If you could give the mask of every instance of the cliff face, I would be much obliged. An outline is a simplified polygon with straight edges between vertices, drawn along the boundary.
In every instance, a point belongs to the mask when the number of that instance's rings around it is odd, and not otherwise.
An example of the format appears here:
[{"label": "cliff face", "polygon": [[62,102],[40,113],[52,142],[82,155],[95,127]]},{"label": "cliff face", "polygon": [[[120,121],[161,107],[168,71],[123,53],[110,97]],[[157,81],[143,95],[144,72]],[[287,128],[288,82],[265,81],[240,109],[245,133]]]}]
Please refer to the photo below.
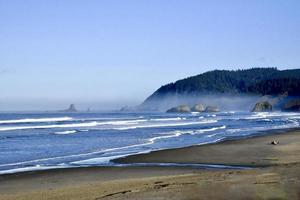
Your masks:
[{"label": "cliff face", "polygon": [[[245,105],[241,105],[240,107],[245,106],[252,101],[256,101],[261,95],[272,95],[274,96],[286,93],[291,96],[300,96],[300,69],[290,70],[284,70],[280,71],[275,68],[252,68],[254,69],[232,71],[222,70],[217,70],[208,72],[195,76],[184,79],[162,86],[146,99],[140,106],[141,109],[158,110],[163,110],[179,104],[192,104],[196,102],[201,102],[206,101],[209,103],[213,102],[216,104],[224,102],[228,102],[226,106],[233,104],[243,98]],[[249,109],[248,105],[245,109]]]}]

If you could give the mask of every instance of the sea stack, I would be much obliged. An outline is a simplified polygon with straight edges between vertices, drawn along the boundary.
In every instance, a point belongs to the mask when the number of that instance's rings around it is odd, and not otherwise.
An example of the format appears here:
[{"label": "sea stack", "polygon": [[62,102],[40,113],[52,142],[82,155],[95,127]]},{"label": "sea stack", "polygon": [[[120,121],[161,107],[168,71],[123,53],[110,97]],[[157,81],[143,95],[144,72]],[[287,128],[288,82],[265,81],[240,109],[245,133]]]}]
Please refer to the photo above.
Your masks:
[{"label": "sea stack", "polygon": [[284,111],[299,112],[300,110],[300,99],[294,99],[290,100],[284,105],[282,110]]},{"label": "sea stack", "polygon": [[207,106],[205,110],[205,112],[220,112],[220,109],[218,107],[214,106]]},{"label": "sea stack", "polygon": [[76,109],[74,104],[71,104],[68,109],[64,110],[64,112],[77,112],[77,109]]},{"label": "sea stack", "polygon": [[198,104],[194,105],[191,109],[192,112],[204,112],[205,110],[205,108],[203,104]]},{"label": "sea stack", "polygon": [[267,101],[262,101],[264,102],[259,102],[255,104],[254,109],[253,107],[252,112],[271,112],[272,110],[272,105]]},{"label": "sea stack", "polygon": [[174,107],[166,111],[168,113],[187,113],[191,112],[191,110],[189,106],[187,105],[178,105],[180,106]]}]

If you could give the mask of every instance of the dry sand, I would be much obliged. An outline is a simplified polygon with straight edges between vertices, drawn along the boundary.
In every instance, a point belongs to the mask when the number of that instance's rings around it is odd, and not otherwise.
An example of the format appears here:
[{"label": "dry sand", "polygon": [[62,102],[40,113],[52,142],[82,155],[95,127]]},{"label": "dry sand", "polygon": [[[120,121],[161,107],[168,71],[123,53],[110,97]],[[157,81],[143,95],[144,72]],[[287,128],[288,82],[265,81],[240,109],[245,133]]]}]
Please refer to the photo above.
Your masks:
[{"label": "dry sand", "polygon": [[[242,165],[255,167],[248,170],[211,170],[187,168],[165,167],[110,167],[63,169],[13,174],[0,176],[0,199],[26,199],[30,200],[41,199],[137,199],[184,199],[188,200],[203,199],[300,199],[300,131],[291,131],[286,133],[240,140],[223,142],[222,143],[177,149],[159,151],[141,155],[130,156],[116,161],[126,163],[135,162],[140,163],[155,162],[197,163]],[[278,145],[269,145],[272,140],[280,141]]]}]

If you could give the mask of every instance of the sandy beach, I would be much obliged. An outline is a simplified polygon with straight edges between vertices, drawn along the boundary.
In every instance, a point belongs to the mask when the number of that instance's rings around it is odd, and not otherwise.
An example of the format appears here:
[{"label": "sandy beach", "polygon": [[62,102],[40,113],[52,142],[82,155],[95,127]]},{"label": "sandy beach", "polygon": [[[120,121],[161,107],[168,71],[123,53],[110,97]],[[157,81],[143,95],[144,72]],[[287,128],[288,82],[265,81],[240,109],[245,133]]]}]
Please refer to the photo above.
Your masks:
[{"label": "sandy beach", "polygon": [[[0,199],[26,199],[30,200],[41,199],[190,199],[300,199],[300,131],[294,130],[283,133],[245,139],[229,141],[213,144],[176,149],[166,150],[131,156],[117,160],[114,162],[125,163],[192,163],[248,166],[253,168],[245,170],[223,169],[201,169],[184,167],[94,167],[52,170],[20,173],[0,176]],[[278,145],[269,144],[274,140],[279,141]]]}]

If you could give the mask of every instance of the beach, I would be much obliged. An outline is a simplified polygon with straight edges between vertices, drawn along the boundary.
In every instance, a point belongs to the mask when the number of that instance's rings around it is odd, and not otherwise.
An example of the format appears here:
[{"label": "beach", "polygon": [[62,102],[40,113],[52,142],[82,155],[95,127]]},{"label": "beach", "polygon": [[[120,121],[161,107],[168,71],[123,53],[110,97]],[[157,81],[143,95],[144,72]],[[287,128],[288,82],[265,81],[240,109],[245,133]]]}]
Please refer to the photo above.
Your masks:
[{"label": "beach", "polygon": [[[248,169],[205,169],[189,167],[170,167],[148,166],[140,167],[136,166],[126,167],[94,167],[63,169],[59,169],[11,174],[0,176],[0,199],[118,199],[300,199],[300,131],[293,130],[280,133],[238,140],[225,141],[220,143],[166,150],[131,156],[114,161],[120,163],[194,163],[231,165],[252,167]],[[270,145],[272,140],[279,141],[279,145]]]}]

